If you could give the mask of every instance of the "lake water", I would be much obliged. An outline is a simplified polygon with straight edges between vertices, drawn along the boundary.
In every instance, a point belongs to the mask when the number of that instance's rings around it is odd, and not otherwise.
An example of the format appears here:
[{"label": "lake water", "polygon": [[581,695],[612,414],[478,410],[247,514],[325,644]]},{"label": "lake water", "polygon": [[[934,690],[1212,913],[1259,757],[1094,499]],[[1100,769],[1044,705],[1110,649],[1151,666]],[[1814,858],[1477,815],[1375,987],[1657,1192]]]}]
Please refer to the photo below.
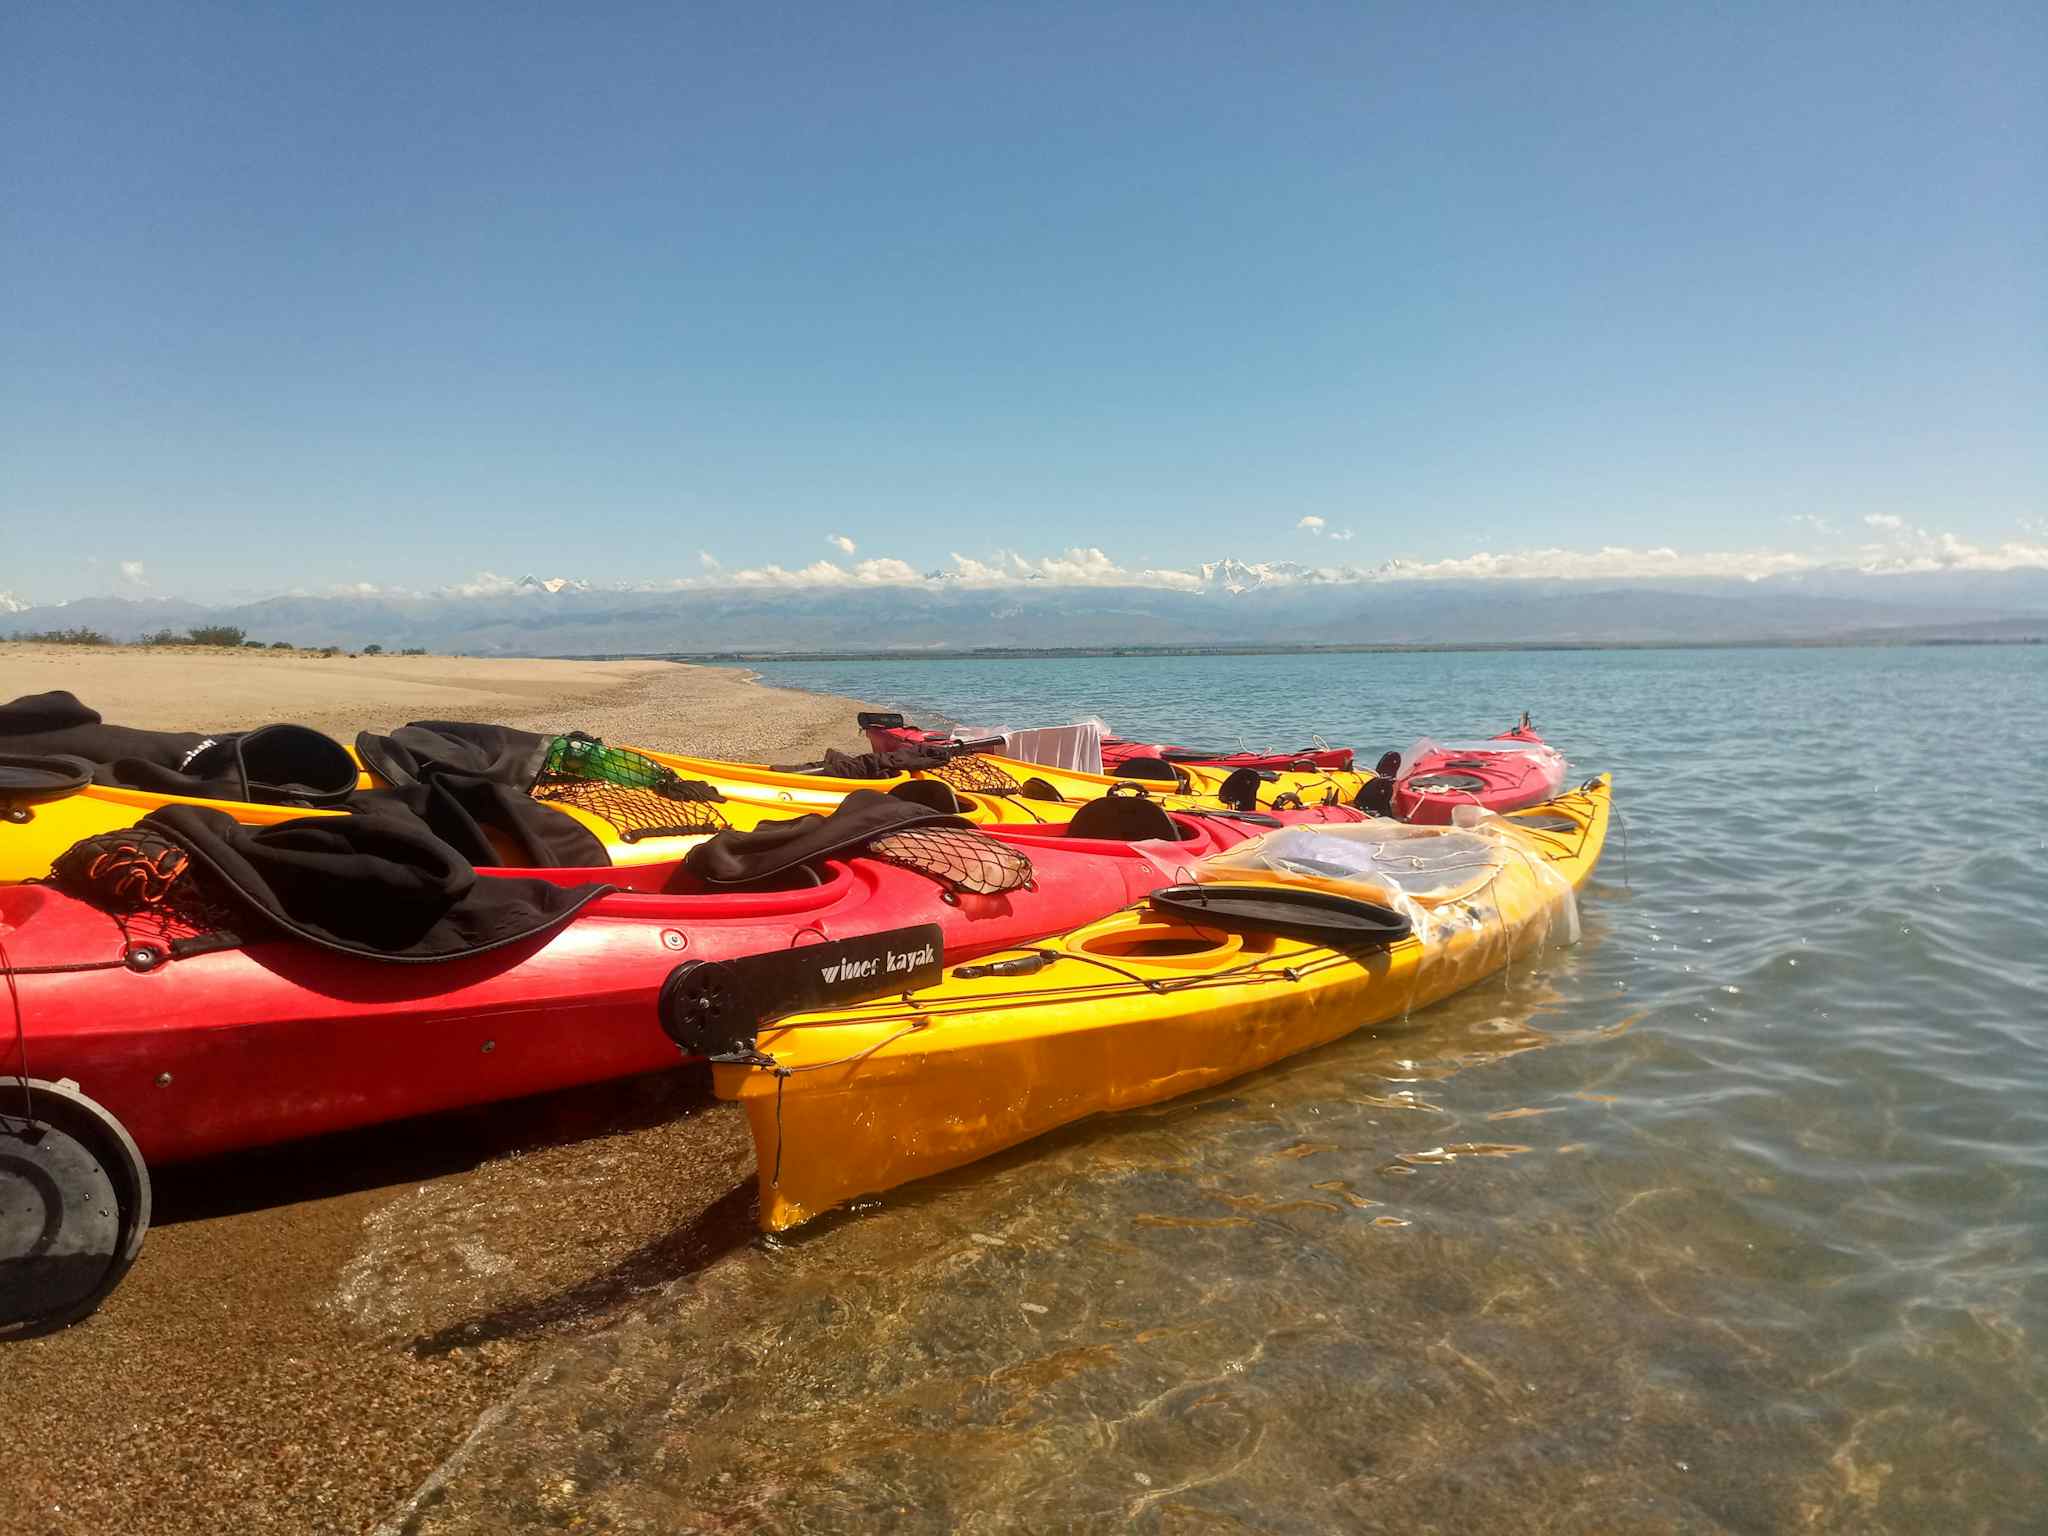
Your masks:
[{"label": "lake water", "polygon": [[1583,940],[1439,1007],[1193,1099],[1096,1122],[729,1255],[674,1285],[619,1328],[566,1346],[478,1436],[415,1528],[1395,1531],[2038,1531],[2048,1527],[2048,1349],[2048,650],[1866,649],[791,664],[760,668],[766,679],[985,724],[1048,723],[1092,713],[1130,731],[1201,743],[1297,746],[1312,732],[1369,749],[1504,729],[1526,708],[1581,773],[1612,769],[1622,823],[1582,900]]}]

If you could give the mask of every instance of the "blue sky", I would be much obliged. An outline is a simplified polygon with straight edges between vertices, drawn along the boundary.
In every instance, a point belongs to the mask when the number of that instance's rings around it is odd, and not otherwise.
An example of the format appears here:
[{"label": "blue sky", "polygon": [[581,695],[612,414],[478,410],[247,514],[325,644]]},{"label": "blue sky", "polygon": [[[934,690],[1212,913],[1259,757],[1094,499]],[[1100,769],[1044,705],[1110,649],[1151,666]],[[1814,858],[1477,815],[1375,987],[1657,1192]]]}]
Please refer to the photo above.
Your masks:
[{"label": "blue sky", "polygon": [[760,567],[1100,549],[1131,570],[1219,557],[1443,561],[1551,548],[1843,553],[1876,539],[2048,545],[2048,9],[1874,4],[1831,6],[239,6],[17,7],[0,50],[0,586],[44,601],[106,591],[209,596],[358,582],[437,586],[485,570],[644,580]]}]

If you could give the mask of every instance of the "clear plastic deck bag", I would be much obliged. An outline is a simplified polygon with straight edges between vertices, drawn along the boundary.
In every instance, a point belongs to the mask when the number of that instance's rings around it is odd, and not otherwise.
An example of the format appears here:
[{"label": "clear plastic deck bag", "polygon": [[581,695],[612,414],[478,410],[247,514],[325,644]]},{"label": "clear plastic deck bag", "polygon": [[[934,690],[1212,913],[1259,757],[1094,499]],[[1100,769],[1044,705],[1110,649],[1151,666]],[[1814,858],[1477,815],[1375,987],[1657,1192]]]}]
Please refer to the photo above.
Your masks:
[{"label": "clear plastic deck bag", "polygon": [[1569,882],[1534,845],[1499,817],[1479,812],[1467,826],[1417,826],[1386,818],[1343,825],[1303,825],[1279,829],[1202,860],[1193,871],[1198,884],[1273,883],[1328,891],[1404,911],[1425,943],[1459,928],[1494,929],[1503,943],[1517,944],[1523,932],[1532,932],[1540,943],[1574,943],[1579,932],[1575,894]]}]

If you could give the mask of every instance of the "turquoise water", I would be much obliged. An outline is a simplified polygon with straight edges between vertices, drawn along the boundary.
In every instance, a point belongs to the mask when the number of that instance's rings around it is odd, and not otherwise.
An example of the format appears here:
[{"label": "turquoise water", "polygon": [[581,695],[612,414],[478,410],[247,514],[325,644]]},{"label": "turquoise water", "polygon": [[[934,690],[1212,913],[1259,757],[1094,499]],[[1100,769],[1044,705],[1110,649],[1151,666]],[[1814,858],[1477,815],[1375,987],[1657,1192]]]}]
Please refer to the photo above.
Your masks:
[{"label": "turquoise water", "polygon": [[1092,712],[1133,731],[1207,743],[1295,746],[1311,732],[1373,749],[1502,729],[1526,709],[1581,772],[1612,770],[1624,825],[1582,902],[1583,941],[1441,1006],[1197,1098],[1092,1123],[727,1257],[674,1286],[632,1322],[570,1348],[466,1454],[460,1488],[420,1529],[509,1521],[597,1529],[1825,1531],[2041,1531],[2048,1494],[2048,832],[2048,652],[2019,649],[1878,649],[808,664],[761,667],[766,679],[980,723],[1041,724]]}]

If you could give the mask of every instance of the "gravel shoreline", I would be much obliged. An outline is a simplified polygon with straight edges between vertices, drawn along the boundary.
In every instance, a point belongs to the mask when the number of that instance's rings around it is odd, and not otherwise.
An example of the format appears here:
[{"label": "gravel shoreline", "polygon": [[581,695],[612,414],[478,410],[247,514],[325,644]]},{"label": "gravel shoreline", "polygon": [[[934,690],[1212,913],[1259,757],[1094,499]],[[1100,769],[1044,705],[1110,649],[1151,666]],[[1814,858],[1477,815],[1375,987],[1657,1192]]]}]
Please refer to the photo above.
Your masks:
[{"label": "gravel shoreline", "polygon": [[[742,1116],[712,1100],[703,1071],[676,1072],[160,1173],[157,1220],[131,1276],[91,1320],[0,1351],[16,1455],[0,1490],[0,1533],[366,1532],[393,1515],[557,1338],[602,1326],[631,1308],[636,1297],[752,1238],[752,1152]],[[416,718],[486,718],[531,729],[583,729],[611,740],[756,761],[802,761],[829,746],[861,750],[853,700],[764,686],[743,671],[656,662],[601,663],[218,654],[0,645],[0,699],[62,686],[121,724],[226,730],[291,719],[343,736]]]}]

